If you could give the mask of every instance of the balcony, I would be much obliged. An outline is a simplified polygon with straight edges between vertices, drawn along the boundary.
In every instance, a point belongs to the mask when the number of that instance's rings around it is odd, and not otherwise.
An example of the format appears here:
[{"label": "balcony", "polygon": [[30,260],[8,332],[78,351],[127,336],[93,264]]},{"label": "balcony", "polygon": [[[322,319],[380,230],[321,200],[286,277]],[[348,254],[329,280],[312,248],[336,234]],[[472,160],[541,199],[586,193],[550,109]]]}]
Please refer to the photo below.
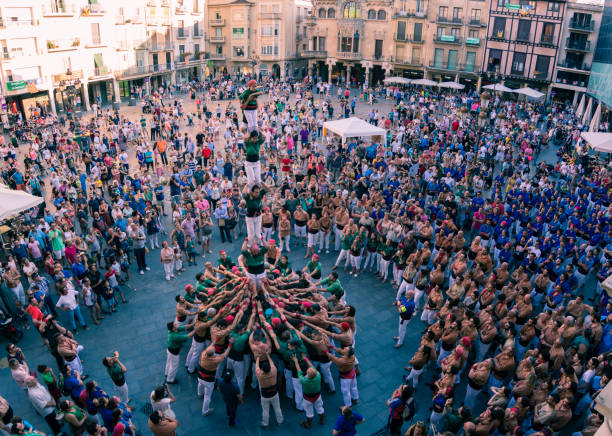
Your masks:
[{"label": "balcony", "polygon": [[465,44],[467,45],[474,46],[480,46],[481,42],[480,38],[471,37],[467,37],[465,40]]},{"label": "balcony", "polygon": [[544,33],[541,37],[540,42],[540,44],[547,45],[553,45],[554,37],[553,35],[544,35]]},{"label": "balcony", "polygon": [[472,73],[478,73],[481,71],[473,64],[451,63],[444,61],[440,61],[436,62],[435,60],[430,62],[429,67],[433,69],[440,70],[461,72]]},{"label": "balcony", "polygon": [[569,80],[565,78],[563,78],[557,77],[555,81],[557,83],[567,85],[571,85],[579,87],[586,87],[588,82],[589,81],[573,80]]},{"label": "balcony", "polygon": [[128,41],[119,41],[119,42],[116,46],[116,50],[119,51],[128,51],[129,49],[129,45]]},{"label": "balcony", "polygon": [[591,42],[589,41],[580,41],[572,40],[569,38],[567,38],[565,47],[569,50],[581,52],[590,52],[591,50]]},{"label": "balcony", "polygon": [[173,50],[173,46],[170,42],[162,43],[157,43],[149,42],[148,46],[148,50],[153,51],[169,51]]},{"label": "balcony", "polygon": [[569,30],[581,32],[594,32],[595,22],[592,20],[588,22],[584,22],[577,20],[571,19],[568,26]]},{"label": "balcony", "polygon": [[394,34],[394,40],[397,42],[407,42],[417,44],[423,44],[425,40],[421,39],[415,40],[413,36],[411,35],[400,35]]},{"label": "balcony", "polygon": [[450,21],[450,25],[463,25],[463,18],[457,17],[453,17]]},{"label": "balcony", "polygon": [[298,23],[298,24],[302,22],[303,21],[303,17],[299,15],[296,18],[296,23]]},{"label": "balcony", "polygon": [[302,52],[302,57],[305,58],[326,58],[327,56],[327,51],[315,50],[306,50]]},{"label": "balcony", "polygon": [[480,20],[480,19],[473,18],[468,21],[468,25],[472,27],[484,27],[487,25]]},{"label": "balcony", "polygon": [[127,22],[131,21],[131,23],[136,24],[141,24],[143,22],[142,18],[138,15],[137,15],[126,21]]},{"label": "balcony", "polygon": [[259,16],[261,20],[262,19],[279,19],[281,18],[281,14],[280,13],[272,12],[260,12]]},{"label": "balcony", "polygon": [[394,63],[398,65],[415,66],[422,67],[423,63],[421,58],[413,58],[411,59],[399,59],[394,61]]},{"label": "balcony", "polygon": [[436,35],[434,38],[434,42],[438,43],[451,44],[457,44],[457,45],[461,44],[461,38],[453,35]]},{"label": "balcony", "polygon": [[0,28],[17,27],[27,27],[35,25],[37,23],[31,19],[18,19],[14,17],[10,18],[0,18]]},{"label": "balcony", "polygon": [[210,22],[210,26],[217,27],[221,26],[225,26],[225,19],[221,18],[219,19],[210,19],[209,24]]},{"label": "balcony", "polygon": [[177,37],[178,38],[187,38],[189,35],[189,31],[186,29],[182,28],[178,28]]},{"label": "balcony", "polygon": [[193,32],[195,33],[192,35],[192,38],[200,38],[204,37],[204,33],[201,31],[197,33]]},{"label": "balcony", "polygon": [[178,15],[183,15],[187,13],[187,9],[186,7],[182,5],[178,5],[175,10],[175,13]]},{"label": "balcony", "polygon": [[441,23],[445,24],[449,23],[449,18],[446,16],[438,15],[436,22]]},{"label": "balcony", "polygon": [[73,50],[77,50],[80,45],[80,38],[70,38],[68,39],[47,40],[47,48],[49,53],[54,52],[66,51]]},{"label": "balcony", "polygon": [[339,59],[362,59],[362,54],[359,52],[346,52],[338,51],[340,52],[336,52],[336,57]]},{"label": "balcony", "polygon": [[105,14],[106,12],[105,8],[101,4],[97,3],[93,4],[90,4],[86,7],[81,8],[81,16],[85,17],[90,16],[101,16]]},{"label": "balcony", "polygon": [[226,58],[224,54],[214,53],[212,53],[209,58],[211,60],[224,61]]},{"label": "balcony", "polygon": [[556,66],[560,69],[585,72],[590,74],[591,66],[591,65],[585,63],[579,64],[574,63],[566,61],[564,62],[558,62]]},{"label": "balcony", "polygon": [[148,17],[147,20],[147,26],[158,26],[160,22],[158,18],[156,17]]},{"label": "balcony", "polygon": [[225,43],[225,37],[223,36],[210,36],[209,39],[210,43]]},{"label": "balcony", "polygon": [[90,79],[95,78],[107,76],[111,73],[107,66],[102,66],[100,67],[96,67],[89,76]]},{"label": "balcony", "polygon": [[58,3],[52,1],[50,5],[44,4],[42,6],[42,13],[43,17],[71,17],[75,16],[78,10],[77,5],[73,3],[66,4],[65,2]]},{"label": "balcony", "polygon": [[155,7],[159,6],[159,0],[148,0],[146,3],[147,6],[150,7]]},{"label": "balcony", "polygon": [[402,18],[427,18],[426,12],[421,10],[416,11],[414,10],[406,10],[397,12],[393,15],[393,19]]}]

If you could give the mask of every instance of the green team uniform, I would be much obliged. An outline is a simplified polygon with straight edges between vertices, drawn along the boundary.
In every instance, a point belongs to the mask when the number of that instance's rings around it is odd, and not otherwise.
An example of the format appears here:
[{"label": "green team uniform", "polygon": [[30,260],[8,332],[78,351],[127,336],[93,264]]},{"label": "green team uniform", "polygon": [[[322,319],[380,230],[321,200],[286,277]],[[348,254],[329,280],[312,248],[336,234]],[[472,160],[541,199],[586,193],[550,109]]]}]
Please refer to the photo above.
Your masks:
[{"label": "green team uniform", "polygon": [[254,255],[248,250],[242,251],[244,262],[247,268],[247,272],[254,275],[257,275],[265,272],[265,268],[264,263],[265,254],[268,250],[267,247],[261,247],[258,254]]},{"label": "green team uniform", "polygon": [[170,352],[175,355],[179,353],[182,346],[188,339],[185,327],[181,326],[175,331],[169,331],[167,339],[167,347]]},{"label": "green team uniform", "polygon": [[263,138],[259,135],[253,142],[250,138],[245,140],[244,144],[245,148],[246,160],[248,162],[258,162],[260,154],[260,148],[263,143]]},{"label": "green team uniform", "polygon": [[355,235],[351,234],[347,234],[342,237],[341,246],[342,250],[350,250],[351,247],[355,239]]},{"label": "green team uniform", "polygon": [[312,278],[317,279],[321,278],[321,265],[319,261],[315,263],[311,261],[307,263],[307,268]]},{"label": "green team uniform", "polygon": [[[258,92],[257,90],[253,91],[249,88],[247,88],[239,97],[240,101],[244,104],[247,100],[251,94]],[[245,110],[257,110],[257,102],[256,97],[253,97],[246,105]]]},{"label": "green team uniform", "polygon": [[247,212],[247,217],[253,217],[257,216],[257,214],[261,212],[262,206],[262,201],[264,197],[267,192],[265,189],[260,189],[259,195],[257,197],[253,197],[251,192],[247,194],[249,195],[245,195],[244,198],[246,204]]},{"label": "green team uniform", "polygon": [[341,285],[339,280],[334,280],[336,281],[331,282],[329,278],[326,278],[321,281],[321,285],[327,287],[326,290],[328,292],[335,296],[338,300],[339,299],[344,295],[344,292]]}]

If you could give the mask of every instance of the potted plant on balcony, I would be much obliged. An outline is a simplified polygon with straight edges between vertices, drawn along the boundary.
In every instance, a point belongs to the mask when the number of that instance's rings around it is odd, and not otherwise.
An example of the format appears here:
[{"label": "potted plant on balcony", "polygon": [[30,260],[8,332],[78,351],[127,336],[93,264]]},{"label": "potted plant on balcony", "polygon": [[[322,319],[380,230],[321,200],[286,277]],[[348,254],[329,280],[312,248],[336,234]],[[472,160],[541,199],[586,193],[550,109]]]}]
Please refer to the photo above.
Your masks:
[{"label": "potted plant on balcony", "polygon": [[58,48],[57,44],[53,41],[48,40],[47,43],[47,48],[50,49],[54,49]]},{"label": "potted plant on balcony", "polygon": [[188,58],[191,54],[190,52],[185,52],[181,54],[182,60],[183,62],[187,62]]},{"label": "potted plant on balcony", "polygon": [[72,46],[74,47],[78,47],[80,44],[80,39],[77,37],[73,39]]}]

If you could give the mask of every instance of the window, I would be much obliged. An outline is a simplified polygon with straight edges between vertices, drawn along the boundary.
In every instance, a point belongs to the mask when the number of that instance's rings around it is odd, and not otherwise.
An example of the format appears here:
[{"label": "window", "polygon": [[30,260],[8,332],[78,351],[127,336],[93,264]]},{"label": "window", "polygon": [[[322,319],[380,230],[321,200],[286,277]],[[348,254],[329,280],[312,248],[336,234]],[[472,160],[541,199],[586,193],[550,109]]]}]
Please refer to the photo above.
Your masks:
[{"label": "window", "polygon": [[179,55],[182,56],[185,52],[185,45],[179,45]]},{"label": "window", "polygon": [[234,46],[233,49],[233,56],[236,57],[244,57],[244,48],[241,46]]},{"label": "window", "polygon": [[100,27],[99,23],[91,23],[92,43],[95,45],[100,45],[101,43],[100,31]]},{"label": "window", "polygon": [[442,68],[443,65],[444,49],[438,48],[435,49],[434,58],[434,67],[437,68]]},{"label": "window", "polygon": [[478,30],[472,29],[470,31],[469,29],[468,36],[470,38],[479,38],[479,34]]},{"label": "window", "polygon": [[356,4],[355,2],[347,2],[344,7],[343,13],[343,17],[347,19],[359,19],[360,17],[360,10]]},{"label": "window", "polygon": [[376,18],[376,11],[372,9],[368,11],[368,19],[371,20],[375,20]]},{"label": "window", "polygon": [[265,46],[261,46],[261,54],[264,55],[272,55],[273,53],[273,47],[272,45],[269,45]]},{"label": "window", "polygon": [[386,20],[386,11],[382,10],[379,10],[377,14],[377,19],[380,20]]},{"label": "window", "polygon": [[320,8],[318,12],[318,17],[321,18],[326,18],[327,14],[327,13],[326,9],[322,8]]},{"label": "window", "polygon": [[497,6],[501,8],[504,8],[506,3],[508,2],[505,0],[497,0]]},{"label": "window", "polygon": [[543,25],[541,37],[541,43],[550,44],[552,44],[554,36],[555,26],[553,23],[543,23]]},{"label": "window", "polygon": [[333,8],[329,8],[327,12],[327,17],[330,18],[335,18],[335,9]]},{"label": "window", "polygon": [[340,51],[343,52],[352,52],[352,44],[353,38],[351,37],[342,37],[341,40],[341,47]]},{"label": "window", "polygon": [[456,50],[449,50],[448,55],[447,65],[447,69],[452,70],[456,70],[457,68],[458,51]]},{"label": "window", "polygon": [[232,35],[233,39],[243,39],[244,37],[244,28],[233,28],[232,31]]},{"label": "window", "polygon": [[459,30],[461,30],[455,27],[451,27],[453,28],[450,28],[450,34],[455,37],[456,40],[459,36]]},{"label": "window", "polygon": [[199,11],[199,0],[193,0],[193,11],[194,13],[198,13]]},{"label": "window", "polygon": [[515,52],[513,58],[513,60],[511,68],[511,74],[516,75],[524,75],[525,69],[526,57],[526,53],[520,52]]},{"label": "window", "polygon": [[462,16],[463,8],[458,7],[454,7],[453,10],[453,20],[461,20],[462,18]]},{"label": "window", "polygon": [[374,56],[376,60],[378,60],[382,58],[383,44],[383,40],[381,40],[377,39],[376,41],[375,39],[375,45]]},{"label": "window", "polygon": [[470,19],[474,21],[479,21],[480,19],[481,14],[481,10],[479,9],[472,9],[471,12]]},{"label": "window", "polygon": [[438,14],[440,19],[445,19],[447,18],[448,8],[447,6],[439,6],[439,12]]},{"label": "window", "polygon": [[272,25],[265,25],[261,27],[261,31],[260,31],[262,36],[272,36],[273,34],[273,30],[274,30]]},{"label": "window", "polygon": [[446,28],[438,25],[436,34],[439,39],[441,36],[446,34]]},{"label": "window", "polygon": [[278,45],[275,45],[274,48],[274,55],[278,55],[279,53],[279,49]]},{"label": "window", "polygon": [[217,45],[216,48],[216,54],[221,55],[223,54],[223,46],[221,45]]},{"label": "window", "polygon": [[499,17],[495,17],[493,28],[493,32],[492,37],[495,38],[504,38],[505,32],[506,22],[505,18]]},{"label": "window", "polygon": [[178,37],[184,37],[185,35],[184,26],[184,22],[183,20],[179,20],[178,23]]},{"label": "window", "polygon": [[321,51],[326,51],[326,37],[319,37],[318,40],[319,47],[317,48]]},{"label": "window", "polygon": [[415,22],[414,25],[413,41],[422,41],[422,31],[423,23],[419,22]]},{"label": "window", "polygon": [[534,77],[538,79],[542,79],[546,80],[548,77],[548,73],[550,62],[550,56],[538,55],[537,57],[534,74]]},{"label": "window", "polygon": [[548,2],[547,7],[547,12],[552,13],[556,13],[560,12],[560,8],[561,4],[556,2]]},{"label": "window", "polygon": [[496,49],[490,49],[489,52],[489,56],[487,64],[487,71],[490,72],[499,72],[500,67],[501,63],[502,54],[502,50]]},{"label": "window", "polygon": [[475,62],[476,56],[476,52],[468,52],[470,51],[466,52],[465,69],[466,72],[474,72]]},{"label": "window", "polygon": [[522,41],[526,41],[526,42],[530,41],[530,36],[531,20],[519,20],[517,34],[517,40]]},{"label": "window", "polygon": [[193,25],[193,36],[195,37],[200,36],[199,31],[199,24],[196,20]]},{"label": "window", "polygon": [[401,41],[405,40],[405,34],[406,26],[406,22],[400,21],[398,21],[397,26],[397,40]]},{"label": "window", "polygon": [[412,50],[412,56],[411,60],[413,64],[420,64],[421,62],[421,48],[419,47],[413,47]]},{"label": "window", "polygon": [[200,45],[198,44],[194,44],[194,59],[195,59],[199,58],[200,54]]}]

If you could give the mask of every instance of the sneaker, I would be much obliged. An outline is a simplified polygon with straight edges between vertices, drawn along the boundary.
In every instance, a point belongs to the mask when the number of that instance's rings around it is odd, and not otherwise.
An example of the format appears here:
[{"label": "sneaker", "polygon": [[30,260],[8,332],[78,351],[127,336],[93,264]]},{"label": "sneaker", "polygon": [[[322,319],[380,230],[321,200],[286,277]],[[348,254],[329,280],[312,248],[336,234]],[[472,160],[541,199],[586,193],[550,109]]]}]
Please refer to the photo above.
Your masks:
[{"label": "sneaker", "polygon": [[140,275],[144,275],[144,271],[142,270],[139,271]]},{"label": "sneaker", "polygon": [[152,269],[149,267],[144,268],[147,270],[145,271],[149,271]]},{"label": "sneaker", "polygon": [[212,414],[214,410],[214,408],[211,408],[207,411],[209,412],[203,413],[202,412],[202,416],[208,416]]}]

